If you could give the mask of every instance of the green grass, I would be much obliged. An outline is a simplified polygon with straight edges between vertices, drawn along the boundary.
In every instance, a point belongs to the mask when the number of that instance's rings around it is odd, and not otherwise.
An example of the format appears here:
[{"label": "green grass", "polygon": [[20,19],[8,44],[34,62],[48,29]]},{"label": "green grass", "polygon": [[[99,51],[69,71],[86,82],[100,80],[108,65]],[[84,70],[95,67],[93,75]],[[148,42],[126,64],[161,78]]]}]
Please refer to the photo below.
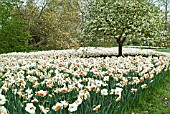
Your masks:
[{"label": "green grass", "polygon": [[156,49],[156,51],[163,52],[169,52],[170,54],[170,48],[166,49]]},{"label": "green grass", "polygon": [[153,87],[152,88],[151,90],[143,92],[141,97],[137,100],[136,104],[129,109],[128,110],[125,114],[170,114],[170,71],[166,74],[166,78],[165,79],[160,81],[160,83]]}]

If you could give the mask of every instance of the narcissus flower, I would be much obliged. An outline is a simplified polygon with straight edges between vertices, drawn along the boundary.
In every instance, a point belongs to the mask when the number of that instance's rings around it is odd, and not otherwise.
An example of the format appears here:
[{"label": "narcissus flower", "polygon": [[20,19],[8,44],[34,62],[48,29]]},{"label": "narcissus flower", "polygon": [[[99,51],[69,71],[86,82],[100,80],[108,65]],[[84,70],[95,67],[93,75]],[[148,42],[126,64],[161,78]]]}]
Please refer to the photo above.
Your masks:
[{"label": "narcissus flower", "polygon": [[35,97],[33,100],[30,101],[33,103],[38,103],[38,101]]},{"label": "narcissus flower", "polygon": [[38,96],[43,97],[47,95],[49,93],[46,91],[41,90],[37,92],[36,91],[36,96]]},{"label": "narcissus flower", "polygon": [[93,107],[93,111],[98,111],[100,109],[101,105],[97,105],[94,109]]},{"label": "narcissus flower", "polygon": [[38,88],[39,84],[37,81],[33,86],[34,88]]},{"label": "narcissus flower", "polygon": [[145,73],[143,77],[146,79],[149,78],[149,74],[147,73],[146,75]]},{"label": "narcissus flower", "polygon": [[4,105],[6,102],[7,101],[4,95],[0,94],[0,105]]},{"label": "narcissus flower", "polygon": [[140,82],[144,82],[144,78],[142,76],[140,79]]},{"label": "narcissus flower", "polygon": [[106,89],[102,89],[101,91],[101,95],[106,95],[104,96],[108,95],[108,90]]},{"label": "narcissus flower", "polygon": [[58,93],[62,92],[61,91],[61,90],[62,89],[58,88],[53,92]]},{"label": "narcissus flower", "polygon": [[49,110],[47,107],[45,110],[44,106],[39,105],[40,111],[44,114],[45,114],[50,111]]},{"label": "narcissus flower", "polygon": [[8,112],[6,108],[4,106],[0,106],[0,114],[8,114]]},{"label": "narcissus flower", "polygon": [[153,79],[154,78],[154,74],[150,74],[150,79]]},{"label": "narcissus flower", "polygon": [[119,96],[116,100],[116,101],[120,101],[121,100],[121,96]]},{"label": "narcissus flower", "polygon": [[111,95],[113,95],[115,91],[114,89],[111,89],[110,92]]},{"label": "narcissus flower", "polygon": [[34,103],[27,103],[25,109],[28,113],[33,114],[35,114],[36,107],[32,104]]},{"label": "narcissus flower", "polygon": [[68,110],[71,112],[73,112],[77,110],[78,106],[76,103],[72,103],[74,104],[69,104],[69,106]]},{"label": "narcissus flower", "polygon": [[147,84],[144,84],[140,86],[142,87],[140,88],[145,89],[147,86]]},{"label": "narcissus flower", "polygon": [[99,93],[100,91],[100,89],[98,87],[96,90],[96,93]]},{"label": "narcissus flower", "polygon": [[63,104],[58,102],[57,102],[55,106],[52,107],[53,110],[57,111],[63,108]]},{"label": "narcissus flower", "polygon": [[137,92],[137,89],[132,88],[131,91],[133,93]]},{"label": "narcissus flower", "polygon": [[121,96],[121,92],[124,90],[122,88],[116,87],[115,91],[115,95],[117,95]]},{"label": "narcissus flower", "polygon": [[62,93],[66,93],[68,91],[66,87],[62,88],[61,87],[61,91]]},{"label": "narcissus flower", "polygon": [[90,97],[90,93],[87,91],[85,91],[84,95],[84,99],[86,100],[88,100],[86,99]]},{"label": "narcissus flower", "polygon": [[64,108],[66,108],[68,105],[68,101],[67,103],[64,99],[64,101],[60,101]]},{"label": "narcissus flower", "polygon": [[81,105],[83,100],[79,97],[78,98],[75,102],[78,106]]},{"label": "narcissus flower", "polygon": [[105,76],[103,80],[104,81],[109,81],[109,76]]},{"label": "narcissus flower", "polygon": [[8,88],[4,86],[1,87],[1,88],[3,92],[7,92]]},{"label": "narcissus flower", "polygon": [[138,77],[132,77],[134,81],[139,79],[138,78]]}]

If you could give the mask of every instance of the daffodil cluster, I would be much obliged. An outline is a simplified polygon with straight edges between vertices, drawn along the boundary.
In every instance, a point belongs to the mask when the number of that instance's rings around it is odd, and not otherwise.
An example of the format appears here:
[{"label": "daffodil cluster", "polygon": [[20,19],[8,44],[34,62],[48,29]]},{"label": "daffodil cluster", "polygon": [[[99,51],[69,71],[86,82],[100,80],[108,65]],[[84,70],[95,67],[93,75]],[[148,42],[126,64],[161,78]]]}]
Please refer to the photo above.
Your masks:
[{"label": "daffodil cluster", "polygon": [[[69,55],[77,55],[71,50],[67,50],[66,52],[62,51],[45,51],[41,52],[21,53],[16,53],[6,54],[0,55],[0,101],[0,113],[22,113],[26,112],[31,114],[50,113],[50,114],[55,113],[61,114],[70,113],[79,113],[83,114],[90,113],[94,113],[97,111],[101,113],[106,112],[110,109],[119,110],[119,108],[123,106],[126,101],[127,100],[134,97],[137,93],[148,87],[154,83],[161,73],[163,73],[169,70],[169,65],[170,61],[167,57],[163,56],[153,57],[152,56],[146,57],[139,56],[131,57],[132,56],[124,57],[95,57],[83,58]],[[161,77],[165,77],[162,74]]]}]

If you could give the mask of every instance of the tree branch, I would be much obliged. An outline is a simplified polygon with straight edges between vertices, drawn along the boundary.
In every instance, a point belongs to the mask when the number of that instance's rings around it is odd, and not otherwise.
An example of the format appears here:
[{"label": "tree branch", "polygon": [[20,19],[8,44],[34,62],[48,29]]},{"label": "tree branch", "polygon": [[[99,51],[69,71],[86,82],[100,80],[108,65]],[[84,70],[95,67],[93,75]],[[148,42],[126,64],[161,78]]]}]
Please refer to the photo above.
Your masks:
[{"label": "tree branch", "polygon": [[48,4],[49,2],[49,0],[47,0],[47,2],[45,4],[42,8],[38,17],[39,18],[40,18],[44,10]]},{"label": "tree branch", "polygon": [[126,37],[124,37],[122,41],[122,45],[126,40]]}]

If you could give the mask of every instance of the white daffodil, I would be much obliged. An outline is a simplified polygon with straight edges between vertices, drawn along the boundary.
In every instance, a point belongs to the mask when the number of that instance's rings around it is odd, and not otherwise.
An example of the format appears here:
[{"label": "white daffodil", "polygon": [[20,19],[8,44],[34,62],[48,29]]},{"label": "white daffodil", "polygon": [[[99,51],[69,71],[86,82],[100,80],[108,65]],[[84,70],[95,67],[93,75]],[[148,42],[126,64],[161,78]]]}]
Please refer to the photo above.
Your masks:
[{"label": "white daffodil", "polygon": [[110,93],[112,96],[115,92],[115,90],[113,89],[112,90],[111,88]]},{"label": "white daffodil", "polygon": [[115,95],[117,95],[121,96],[121,93],[123,89],[118,87],[116,87],[115,91]]},{"label": "white daffodil", "polygon": [[4,106],[0,106],[0,114],[8,114],[8,112],[6,108]]},{"label": "white daffodil", "polygon": [[142,90],[143,89],[147,88],[147,84],[142,84],[144,85],[141,85]]},{"label": "white daffodil", "polygon": [[88,100],[86,99],[90,97],[90,93],[87,91],[85,91],[84,95],[84,99],[86,100]]},{"label": "white daffodil", "polygon": [[41,90],[37,92],[36,91],[36,96],[44,97],[45,96],[48,94],[48,91],[45,91]]},{"label": "white daffodil", "polygon": [[44,106],[39,105],[40,110],[43,114],[47,114],[45,113],[49,112],[49,108],[44,108]]},{"label": "white daffodil", "polygon": [[116,100],[117,102],[121,100],[121,96],[119,96]]},{"label": "white daffodil", "polygon": [[33,114],[35,114],[36,107],[32,104],[34,103],[27,103],[25,109],[28,113]]},{"label": "white daffodil", "polygon": [[94,109],[93,107],[93,111],[98,111],[100,109],[101,105],[97,105]]},{"label": "white daffodil", "polygon": [[76,103],[72,103],[74,104],[69,104],[69,106],[68,110],[71,112],[73,112],[77,110],[78,106]]},{"label": "white daffodil", "polygon": [[28,88],[25,92],[28,94],[31,94],[32,93],[32,89]]},{"label": "white daffodil", "polygon": [[104,81],[109,81],[109,76],[105,76],[103,80]]},{"label": "white daffodil", "polygon": [[104,96],[108,95],[108,90],[106,89],[102,89],[101,91],[101,95],[106,95]]},{"label": "white daffodil", "polygon": [[81,105],[83,100],[79,97],[78,98],[75,102],[78,106]]},{"label": "white daffodil", "polygon": [[55,111],[57,111],[63,108],[63,104],[58,102],[57,102],[55,106],[54,106],[51,108]]},{"label": "white daffodil", "polygon": [[4,105],[6,102],[7,101],[4,95],[0,94],[0,105]]},{"label": "white daffodil", "polygon": [[136,93],[137,91],[137,89],[132,88],[131,91],[132,93]]},{"label": "white daffodil", "polygon": [[64,108],[66,108],[68,105],[68,101],[67,103],[64,99],[64,101],[60,101]]}]

